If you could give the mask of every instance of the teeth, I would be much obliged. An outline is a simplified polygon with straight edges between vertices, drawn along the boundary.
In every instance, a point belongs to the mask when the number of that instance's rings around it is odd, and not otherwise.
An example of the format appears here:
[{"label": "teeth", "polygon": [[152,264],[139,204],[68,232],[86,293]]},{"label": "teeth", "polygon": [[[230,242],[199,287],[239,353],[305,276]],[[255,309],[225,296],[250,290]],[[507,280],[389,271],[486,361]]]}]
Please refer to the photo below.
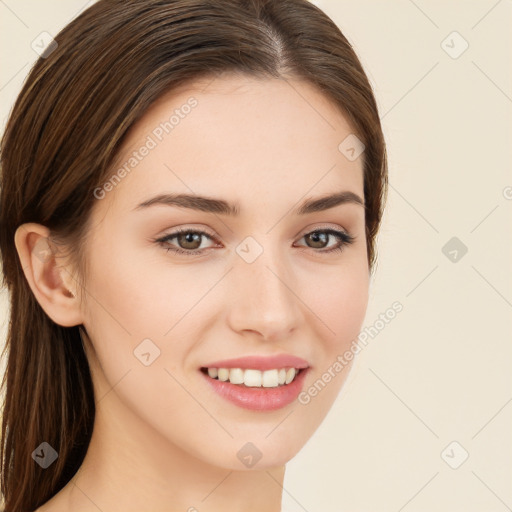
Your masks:
[{"label": "teeth", "polygon": [[262,371],[254,369],[229,368],[208,368],[207,370],[210,377],[224,382],[228,381],[233,384],[242,384],[248,387],[261,387],[270,388],[290,384],[294,379],[299,371],[294,368],[285,368]]},{"label": "teeth", "polygon": [[243,381],[245,386],[252,387],[261,387],[262,383],[262,372],[258,370],[249,369],[244,371],[244,379]]},{"label": "teeth", "polygon": [[239,368],[234,368],[229,371],[229,381],[233,384],[243,384],[244,382],[244,372]]},{"label": "teeth", "polygon": [[264,371],[262,375],[262,386],[265,387],[277,387],[278,385],[278,370],[267,370],[269,371]]},{"label": "teeth", "polygon": [[294,378],[296,373],[294,368],[289,368],[291,369],[287,370],[285,384],[289,384]]},{"label": "teeth", "polygon": [[229,370],[224,368],[220,368],[219,370],[218,368],[218,379],[221,381],[228,381],[230,372]]}]

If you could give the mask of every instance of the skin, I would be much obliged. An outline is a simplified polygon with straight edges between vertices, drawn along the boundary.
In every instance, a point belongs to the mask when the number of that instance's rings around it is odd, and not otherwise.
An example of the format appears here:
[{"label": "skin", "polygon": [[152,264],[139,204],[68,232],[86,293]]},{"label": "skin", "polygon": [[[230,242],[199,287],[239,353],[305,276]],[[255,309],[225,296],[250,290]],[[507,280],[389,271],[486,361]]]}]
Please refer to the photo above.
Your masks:
[{"label": "skin", "polygon": [[[213,392],[198,368],[212,361],[250,355],[294,354],[310,362],[304,388],[309,388],[346,351],[361,329],[368,301],[369,274],[363,205],[348,203],[300,217],[289,212],[302,201],[345,189],[364,198],[362,157],[350,162],[337,147],[353,131],[344,116],[309,83],[290,79],[260,79],[230,75],[172,91],[154,104],[134,127],[119,154],[118,162],[125,162],[161,122],[193,96],[199,103],[146,157],[94,206],[86,247],[88,273],[84,282],[85,296],[81,301],[74,268],[64,260],[51,257],[42,262],[36,253],[48,234],[47,227],[31,223],[19,227],[15,241],[28,281],[40,305],[55,322],[68,326],[83,324],[87,333],[84,342],[92,373],[96,399],[96,415],[93,435],[85,460],[73,479],[38,511],[140,511],[280,511],[285,463],[295,456],[324,419],[347,377],[347,367],[305,406],[296,401],[280,410],[260,412],[239,408]],[[241,212],[238,218],[163,205],[134,210],[141,202],[164,192],[197,194],[239,202]],[[205,230],[214,238],[200,238],[203,255],[191,257],[170,252],[154,240],[172,232],[178,227]],[[321,253],[339,243],[332,235],[316,245],[305,235],[320,227],[344,231],[356,238],[340,252]],[[147,337],[160,349],[160,356],[146,367],[134,355],[134,349]],[[234,249],[249,235],[261,245],[263,253],[249,265]],[[263,454],[252,468],[244,467],[236,453],[249,441]],[[166,247],[193,247],[175,237]]]}]

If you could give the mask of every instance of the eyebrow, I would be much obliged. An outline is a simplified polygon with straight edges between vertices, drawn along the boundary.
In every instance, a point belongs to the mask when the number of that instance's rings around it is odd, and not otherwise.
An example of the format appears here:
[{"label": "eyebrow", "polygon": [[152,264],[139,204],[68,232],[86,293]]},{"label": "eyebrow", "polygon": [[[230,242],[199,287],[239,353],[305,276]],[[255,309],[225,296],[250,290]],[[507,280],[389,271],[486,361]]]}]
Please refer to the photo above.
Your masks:
[{"label": "eyebrow", "polygon": [[[211,213],[230,216],[240,216],[240,208],[238,203],[230,203],[222,199],[186,194],[160,194],[139,204],[134,210],[145,209],[154,205],[163,205],[181,207]],[[330,209],[343,204],[356,204],[365,207],[364,202],[360,196],[350,191],[342,191],[312,199],[308,199],[303,202],[296,208],[292,211],[296,215],[305,215]]]}]

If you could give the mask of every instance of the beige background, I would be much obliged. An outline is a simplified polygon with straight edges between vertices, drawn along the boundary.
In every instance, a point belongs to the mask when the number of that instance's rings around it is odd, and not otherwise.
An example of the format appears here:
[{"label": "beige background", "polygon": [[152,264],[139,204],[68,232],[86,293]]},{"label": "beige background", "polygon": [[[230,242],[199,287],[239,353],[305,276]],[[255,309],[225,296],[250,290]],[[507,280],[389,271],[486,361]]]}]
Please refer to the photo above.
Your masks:
[{"label": "beige background", "polygon": [[[332,17],[354,46],[374,86],[388,144],[390,171],[390,189],[388,207],[379,241],[380,258],[365,326],[371,326],[397,300],[404,309],[374,337],[359,355],[348,382],[324,423],[298,456],[289,463],[284,485],[283,511],[416,512],[429,511],[500,512],[512,509],[512,344],[511,212],[512,208],[512,65],[512,0],[445,1],[437,0],[325,0],[315,2]],[[30,43],[44,30],[54,35],[87,4],[82,0],[25,1],[1,0],[0,9],[1,62],[0,91],[2,127],[24,79],[36,57]],[[3,341],[8,308],[3,295],[0,309]],[[457,469],[451,469],[460,459],[466,450],[470,457]],[[452,237],[457,237],[456,246],[441,250]],[[465,39],[470,46],[459,57]],[[460,251],[461,242],[469,249],[464,256]]]}]

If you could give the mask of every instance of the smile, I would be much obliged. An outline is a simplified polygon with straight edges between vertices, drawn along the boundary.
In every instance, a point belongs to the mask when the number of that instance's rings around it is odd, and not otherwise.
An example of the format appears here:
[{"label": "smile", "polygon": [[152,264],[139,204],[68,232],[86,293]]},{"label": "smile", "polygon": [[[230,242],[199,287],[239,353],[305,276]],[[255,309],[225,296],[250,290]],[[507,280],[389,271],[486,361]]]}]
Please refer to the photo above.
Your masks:
[{"label": "smile", "polygon": [[274,388],[290,384],[297,376],[302,369],[290,368],[269,369],[264,371],[256,369],[228,368],[202,368],[203,373],[207,373],[210,378],[224,382],[229,382],[235,385],[239,385],[247,387],[253,387]]},{"label": "smile", "polygon": [[[269,411],[283,408],[289,405],[297,399],[304,385],[304,380],[310,369],[310,365],[307,360],[291,354],[280,353],[271,355],[252,355],[235,358],[204,362],[199,368],[202,377],[211,390],[223,400],[230,402],[238,407],[255,411]],[[212,394],[212,400],[216,400],[216,396]]]}]

